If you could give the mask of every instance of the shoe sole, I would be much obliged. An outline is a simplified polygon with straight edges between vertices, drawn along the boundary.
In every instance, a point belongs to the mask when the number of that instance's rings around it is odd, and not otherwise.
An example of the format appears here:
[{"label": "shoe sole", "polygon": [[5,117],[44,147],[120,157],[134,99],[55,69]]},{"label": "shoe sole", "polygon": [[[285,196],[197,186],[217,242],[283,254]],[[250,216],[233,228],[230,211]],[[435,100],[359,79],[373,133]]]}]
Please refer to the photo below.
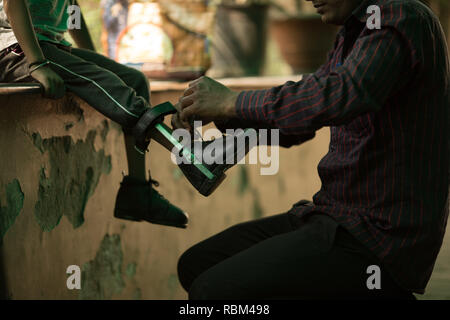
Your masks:
[{"label": "shoe sole", "polygon": [[148,219],[138,219],[132,216],[125,213],[119,213],[115,211],[114,213],[114,217],[119,219],[137,222],[145,221],[154,224],[162,225],[180,228],[182,229],[186,229],[188,225],[189,224],[178,224],[164,221]]}]

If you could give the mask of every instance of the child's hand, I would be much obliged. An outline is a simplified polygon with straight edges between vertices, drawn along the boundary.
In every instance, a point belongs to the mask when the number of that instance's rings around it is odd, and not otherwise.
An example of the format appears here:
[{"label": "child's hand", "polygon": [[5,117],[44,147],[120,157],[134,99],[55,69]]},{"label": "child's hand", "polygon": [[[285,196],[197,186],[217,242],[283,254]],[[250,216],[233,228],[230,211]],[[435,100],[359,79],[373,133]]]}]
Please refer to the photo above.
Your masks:
[{"label": "child's hand", "polygon": [[48,98],[57,99],[62,98],[65,93],[65,87],[63,79],[57,74],[48,66],[45,66],[38,69],[31,73],[31,76],[39,82],[44,88],[44,96]]}]

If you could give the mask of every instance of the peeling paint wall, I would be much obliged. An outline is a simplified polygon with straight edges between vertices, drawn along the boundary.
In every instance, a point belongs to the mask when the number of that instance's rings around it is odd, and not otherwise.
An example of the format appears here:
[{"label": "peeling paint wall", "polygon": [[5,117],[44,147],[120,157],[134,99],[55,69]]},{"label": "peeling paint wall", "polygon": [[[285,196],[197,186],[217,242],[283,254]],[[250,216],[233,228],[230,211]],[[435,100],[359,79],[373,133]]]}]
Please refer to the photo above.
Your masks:
[{"label": "peeling paint wall", "polygon": [[7,230],[13,225],[16,218],[19,214],[23,207],[24,195],[20,187],[20,182],[15,178],[11,183],[7,184],[5,189],[6,199],[6,204],[7,205],[3,206],[0,200],[0,244]]},{"label": "peeling paint wall", "polygon": [[[75,228],[80,227],[84,221],[84,212],[88,199],[94,192],[101,174],[108,174],[111,170],[111,156],[106,156],[103,149],[94,150],[94,141],[97,135],[96,130],[90,130],[87,135],[86,139],[74,142],[71,136],[53,137],[46,139],[42,139],[39,133],[33,133],[32,137],[35,146],[44,154],[48,154],[50,168],[42,167],[39,174],[38,200],[35,207],[35,216],[38,223],[44,231],[49,231],[56,227],[64,214]],[[104,133],[102,138],[104,142]]]},{"label": "peeling paint wall", "polygon": [[79,298],[83,300],[97,300],[110,299],[115,295],[120,294],[124,288],[125,284],[122,273],[123,255],[120,236],[116,234],[112,235],[104,235],[104,237],[96,254],[95,259],[84,264],[82,268],[82,277],[81,288]]},{"label": "peeling paint wall", "polygon": [[[116,219],[113,216],[115,197],[127,165],[122,131],[118,125],[109,121],[78,98],[68,94],[64,99],[56,101],[33,96],[19,97],[0,97],[0,237],[0,298],[21,299],[183,299],[187,297],[177,279],[176,269],[178,257],[192,245],[234,224],[260,217],[285,212],[295,202],[302,198],[309,199],[320,186],[316,168],[317,163],[328,147],[328,129],[321,130],[314,140],[292,150],[280,150],[280,172],[273,176],[261,176],[259,165],[236,166],[227,172],[228,179],[208,198],[199,195],[170,160],[170,154],[155,142],[151,143],[147,164],[152,173],[152,177],[160,182],[159,192],[191,215],[187,230]],[[81,290],[69,290],[65,284],[69,276],[66,271],[71,264],[81,268]],[[152,94],[152,104],[169,100],[176,102],[181,92]],[[442,250],[444,259],[449,256],[448,234]],[[438,260],[436,268],[446,263]]]}]

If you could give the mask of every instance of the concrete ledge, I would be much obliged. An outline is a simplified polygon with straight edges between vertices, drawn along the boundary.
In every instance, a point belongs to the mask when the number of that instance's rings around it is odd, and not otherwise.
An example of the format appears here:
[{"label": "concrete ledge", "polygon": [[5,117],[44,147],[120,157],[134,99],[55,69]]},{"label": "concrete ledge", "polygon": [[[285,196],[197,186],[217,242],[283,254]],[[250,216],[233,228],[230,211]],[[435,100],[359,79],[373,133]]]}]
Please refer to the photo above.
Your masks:
[{"label": "concrete ledge", "polygon": [[[218,81],[234,90],[265,89],[281,85],[288,81],[298,81],[302,79],[302,75],[291,75],[289,76],[278,76],[256,77],[227,78],[215,79]],[[151,81],[150,84],[152,92],[182,91],[188,87],[189,82],[163,81]]]},{"label": "concrete ledge", "polygon": [[42,92],[42,88],[41,85],[34,83],[0,83],[0,95],[4,96],[5,95],[26,94],[38,94]]}]

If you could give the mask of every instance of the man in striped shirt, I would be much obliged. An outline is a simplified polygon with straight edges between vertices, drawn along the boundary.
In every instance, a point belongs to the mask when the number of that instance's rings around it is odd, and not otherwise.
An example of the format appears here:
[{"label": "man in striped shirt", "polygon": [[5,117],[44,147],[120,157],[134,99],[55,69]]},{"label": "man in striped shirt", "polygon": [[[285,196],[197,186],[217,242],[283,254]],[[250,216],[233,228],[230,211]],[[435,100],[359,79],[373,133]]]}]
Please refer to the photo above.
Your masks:
[{"label": "man in striped shirt", "polygon": [[[192,247],[181,256],[178,267],[179,279],[191,298],[307,298],[377,297],[413,298],[412,292],[423,294],[442,243],[448,217],[449,161],[448,125],[449,117],[449,65],[447,47],[439,21],[430,9],[417,0],[312,0],[324,23],[343,25],[327,60],[314,74],[306,75],[302,80],[266,90],[235,92],[206,77],[193,81],[180,100],[181,112],[173,117],[173,126],[185,126],[190,118],[214,120],[220,129],[240,127],[273,128],[280,130],[280,145],[289,147],[313,138],[316,130],[326,126],[330,127],[331,137],[329,151],[317,167],[323,185],[313,198],[313,202],[300,201],[287,213],[237,225]],[[377,5],[381,13],[381,29],[368,28],[367,7]],[[371,273],[379,267],[381,272],[380,283],[372,283]]]}]

